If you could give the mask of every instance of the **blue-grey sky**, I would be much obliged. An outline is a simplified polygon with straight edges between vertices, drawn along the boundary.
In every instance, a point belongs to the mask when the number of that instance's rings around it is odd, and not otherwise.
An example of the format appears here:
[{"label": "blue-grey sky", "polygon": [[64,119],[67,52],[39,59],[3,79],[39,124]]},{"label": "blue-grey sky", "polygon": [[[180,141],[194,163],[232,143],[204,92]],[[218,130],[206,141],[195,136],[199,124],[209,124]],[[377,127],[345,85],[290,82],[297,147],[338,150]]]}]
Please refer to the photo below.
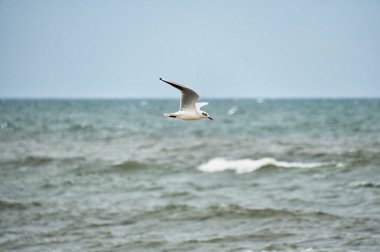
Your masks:
[{"label": "blue-grey sky", "polygon": [[193,0],[189,1],[147,0],[0,0],[0,97],[127,97],[161,98],[178,96],[178,91],[159,81],[159,76],[183,83],[198,91],[202,97],[380,97],[380,1],[374,0],[339,1],[329,0],[302,1],[298,0],[258,0]]}]

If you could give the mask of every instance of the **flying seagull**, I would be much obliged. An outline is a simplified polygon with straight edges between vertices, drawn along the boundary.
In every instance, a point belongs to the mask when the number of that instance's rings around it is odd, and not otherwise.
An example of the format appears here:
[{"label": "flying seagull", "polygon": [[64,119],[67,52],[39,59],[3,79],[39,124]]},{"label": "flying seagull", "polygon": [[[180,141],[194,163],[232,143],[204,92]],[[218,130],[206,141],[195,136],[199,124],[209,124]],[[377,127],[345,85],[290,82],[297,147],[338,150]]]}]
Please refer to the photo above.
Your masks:
[{"label": "flying seagull", "polygon": [[196,103],[199,96],[195,91],[180,84],[160,78],[161,81],[165,82],[181,91],[182,92],[182,96],[180,100],[180,108],[178,112],[172,113],[164,114],[165,117],[178,118],[184,120],[199,120],[204,118],[208,118],[213,121],[213,118],[208,115],[205,111],[200,110],[201,107],[207,105],[207,102],[202,102]]}]

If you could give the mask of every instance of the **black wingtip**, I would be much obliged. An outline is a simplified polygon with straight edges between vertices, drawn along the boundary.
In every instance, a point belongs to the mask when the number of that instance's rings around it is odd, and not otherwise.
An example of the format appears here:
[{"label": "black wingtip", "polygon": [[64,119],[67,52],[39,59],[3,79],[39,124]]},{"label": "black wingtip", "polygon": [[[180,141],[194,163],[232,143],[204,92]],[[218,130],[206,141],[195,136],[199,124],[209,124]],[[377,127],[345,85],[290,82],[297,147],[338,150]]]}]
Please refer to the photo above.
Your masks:
[{"label": "black wingtip", "polygon": [[160,76],[159,80],[163,81],[163,80]]}]

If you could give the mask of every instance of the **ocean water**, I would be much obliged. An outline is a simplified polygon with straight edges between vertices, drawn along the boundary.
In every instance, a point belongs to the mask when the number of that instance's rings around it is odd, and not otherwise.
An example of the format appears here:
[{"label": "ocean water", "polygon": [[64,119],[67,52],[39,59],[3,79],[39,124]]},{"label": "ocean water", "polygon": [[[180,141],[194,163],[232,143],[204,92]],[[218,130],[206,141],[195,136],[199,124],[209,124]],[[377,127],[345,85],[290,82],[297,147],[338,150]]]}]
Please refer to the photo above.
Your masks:
[{"label": "ocean water", "polygon": [[380,251],[380,99],[250,100],[207,100],[210,104],[203,108],[215,119],[188,122],[162,117],[163,113],[177,111],[178,100],[1,100],[0,105],[0,251],[217,251],[363,251]]}]

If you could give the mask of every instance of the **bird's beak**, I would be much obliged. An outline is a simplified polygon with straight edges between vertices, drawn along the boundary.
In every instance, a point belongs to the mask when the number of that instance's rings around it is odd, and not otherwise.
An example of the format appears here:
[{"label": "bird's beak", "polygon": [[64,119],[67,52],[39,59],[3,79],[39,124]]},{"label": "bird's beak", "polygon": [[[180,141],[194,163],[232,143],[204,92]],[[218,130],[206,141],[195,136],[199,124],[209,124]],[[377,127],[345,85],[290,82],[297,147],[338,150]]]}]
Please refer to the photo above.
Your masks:
[{"label": "bird's beak", "polygon": [[213,120],[213,118],[211,117],[207,117],[211,120]]}]

